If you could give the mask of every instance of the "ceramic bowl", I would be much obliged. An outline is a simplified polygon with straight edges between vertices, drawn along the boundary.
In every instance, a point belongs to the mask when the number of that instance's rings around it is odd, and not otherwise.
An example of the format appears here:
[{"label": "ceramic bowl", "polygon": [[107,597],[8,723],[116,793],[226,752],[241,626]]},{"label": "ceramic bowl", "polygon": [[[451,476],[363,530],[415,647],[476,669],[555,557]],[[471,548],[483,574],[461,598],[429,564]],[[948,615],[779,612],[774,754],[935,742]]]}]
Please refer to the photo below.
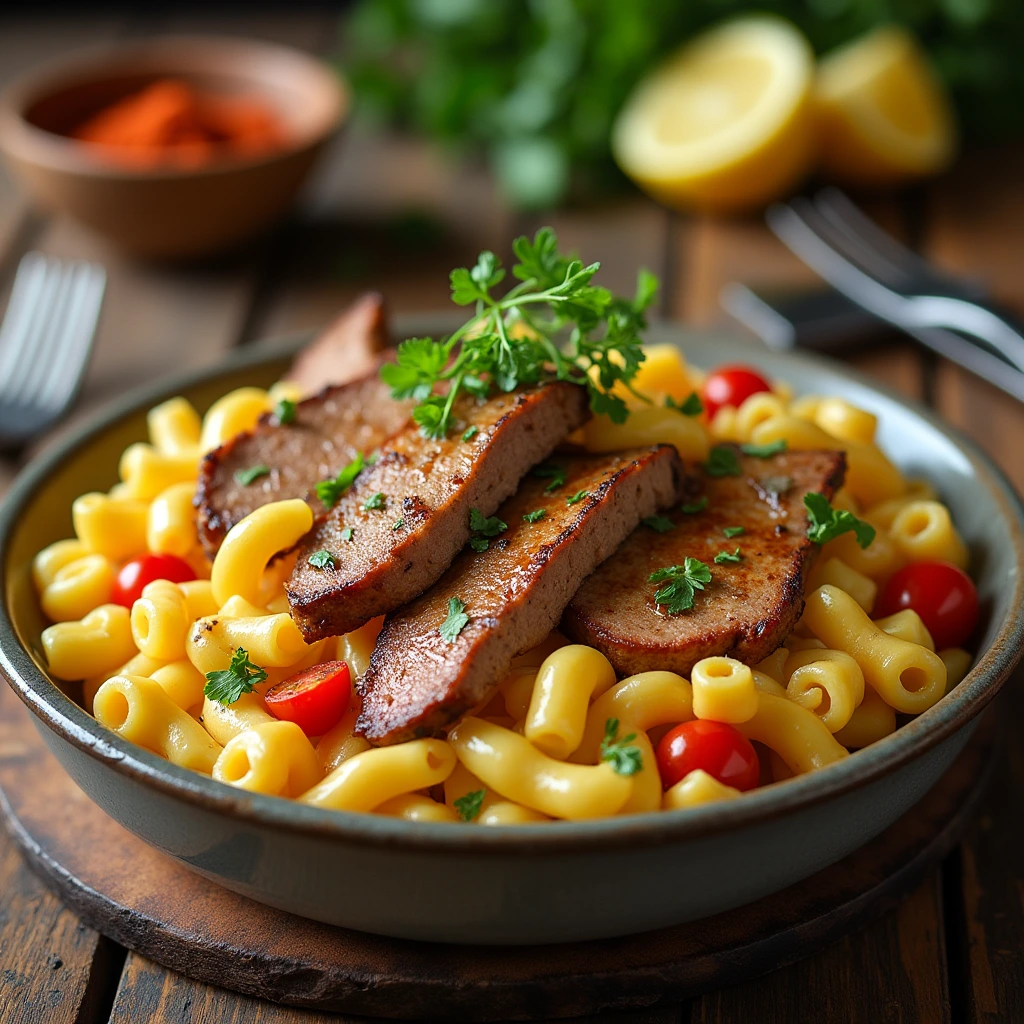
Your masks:
[{"label": "ceramic bowl", "polygon": [[[0,540],[4,589],[0,618],[0,664],[62,766],[103,809],[143,839],[221,884],[267,904],[322,921],[391,936],[465,943],[535,943],[609,937],[683,922],[736,907],[793,884],[845,856],[895,821],[935,783],[963,747],[979,715],[1018,662],[1024,640],[1024,511],[1009,485],[986,457],[925,410],[910,405],[836,365],[809,357],[777,354],[738,340],[693,336],[668,326],[653,329],[651,339],[677,342],[697,366],[752,361],[800,391],[841,395],[879,415],[881,443],[905,472],[930,479],[948,504],[969,545],[985,615],[977,661],[965,680],[946,698],[887,738],[825,769],[752,792],[739,800],[685,811],[592,821],[491,829],[411,823],[389,818],[327,811],[237,790],[176,767],[106,731],[73,701],[79,687],[48,680],[39,644],[42,618],[30,578],[30,559],[46,544],[71,534],[70,505],[77,494],[113,485],[122,448],[145,437],[145,409],[171,395],[185,394],[201,409],[226,390],[244,384],[268,385],[281,373],[297,343],[239,351],[223,365],[136,392],[112,407],[76,438],[62,443],[24,471],[0,512]],[[439,323],[422,319],[400,324],[402,336],[429,334]]]},{"label": "ceramic bowl", "polygon": [[[269,225],[287,209],[327,141],[343,121],[348,109],[348,92],[335,71],[299,50],[262,42],[214,37],[163,37],[97,49],[65,57],[34,70],[8,87],[0,98],[0,146],[16,178],[40,205],[78,220],[137,256],[174,259],[208,254],[239,242]],[[251,158],[223,158],[199,168],[129,168],[116,165],[95,149],[64,134],[100,108],[158,78],[177,77],[205,89],[260,97],[277,112],[289,130],[290,141],[283,149]]]}]

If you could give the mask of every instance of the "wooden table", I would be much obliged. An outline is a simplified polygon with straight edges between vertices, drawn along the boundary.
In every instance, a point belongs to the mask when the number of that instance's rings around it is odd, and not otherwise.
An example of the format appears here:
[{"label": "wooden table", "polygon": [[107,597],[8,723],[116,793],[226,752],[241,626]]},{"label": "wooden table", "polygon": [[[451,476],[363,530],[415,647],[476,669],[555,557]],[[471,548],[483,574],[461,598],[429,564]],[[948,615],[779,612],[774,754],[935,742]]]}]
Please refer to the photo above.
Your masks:
[{"label": "wooden table", "polygon": [[[600,259],[604,284],[629,291],[640,263],[660,275],[664,285],[661,313],[699,325],[720,321],[717,292],[725,281],[799,283],[812,278],[755,220],[725,222],[679,217],[637,196],[540,218],[513,217],[501,207],[485,174],[451,167],[413,142],[349,135],[332,155],[293,221],[238,254],[195,268],[170,270],[135,265],[71,224],[43,217],[22,205],[7,177],[0,177],[0,285],[8,289],[15,265],[26,248],[100,260],[110,273],[107,305],[83,400],[67,429],[102,401],[174,367],[211,364],[232,345],[321,324],[364,288],[379,288],[395,312],[447,307],[447,269],[470,261],[482,246],[506,254],[513,235],[548,222],[589,260]],[[733,988],[710,993],[682,1006],[601,1018],[626,1024],[767,1021],[1024,1021],[1024,750],[1016,740],[1024,726],[1024,698],[1018,677],[1001,700],[1011,737],[978,820],[961,846],[899,908],[811,958]],[[0,834],[0,1020],[7,1024],[90,1024],[101,1021],[308,1024],[345,1019],[276,1006],[189,981],[117,946],[76,920],[24,865],[6,837]],[[887,225],[944,266],[986,278],[1000,298],[1024,310],[1024,188],[1019,151],[975,154],[942,182],[868,205]],[[223,31],[271,38],[325,53],[335,43],[337,26],[326,12],[137,20],[114,16],[5,19],[0,30],[0,80],[69,48],[153,30]],[[998,391],[907,343],[896,342],[851,360],[855,365],[909,396],[926,401],[991,452],[1022,491],[1024,409]],[[0,463],[0,483],[9,479],[18,466]]]}]

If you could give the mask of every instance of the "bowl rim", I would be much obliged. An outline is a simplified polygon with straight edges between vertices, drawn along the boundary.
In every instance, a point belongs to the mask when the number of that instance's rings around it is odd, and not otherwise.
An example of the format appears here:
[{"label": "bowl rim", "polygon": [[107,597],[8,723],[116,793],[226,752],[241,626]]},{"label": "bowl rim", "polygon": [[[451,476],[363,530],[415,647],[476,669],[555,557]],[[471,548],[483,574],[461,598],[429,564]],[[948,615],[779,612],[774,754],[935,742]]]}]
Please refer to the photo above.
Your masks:
[{"label": "bowl rim", "polygon": [[[5,588],[0,605],[0,671],[36,718],[35,722],[117,773],[185,803],[262,828],[351,845],[399,848],[437,853],[470,852],[497,856],[569,854],[631,846],[639,842],[651,847],[716,834],[792,814],[871,783],[921,755],[969,724],[990,702],[1024,654],[1024,507],[1007,478],[973,442],[919,403],[908,400],[847,367],[814,355],[772,353],[773,361],[826,370],[904,406],[938,431],[967,458],[974,476],[990,494],[1010,529],[1013,550],[1005,558],[1012,592],[1008,610],[991,645],[979,657],[964,680],[940,702],[887,737],[823,769],[745,794],[744,800],[721,802],[676,812],[659,811],[623,818],[487,829],[459,829],[445,823],[412,823],[377,815],[318,809],[291,800],[241,791],[172,764],[104,729],[38,669],[28,650],[21,645],[10,614],[8,579],[10,538],[23,509],[53,470],[116,423],[186,388],[289,357],[312,337],[309,332],[239,348],[213,366],[192,370],[137,387],[101,408],[80,431],[57,441],[21,471],[0,507],[0,558]],[[448,314],[397,317],[392,334],[401,337],[450,328]],[[651,342],[705,335],[674,324],[652,324]],[[753,341],[735,340],[750,345],[752,357],[765,351]]]},{"label": "bowl rim", "polygon": [[[0,146],[8,155],[25,162],[67,174],[144,182],[158,182],[221,176],[283,161],[322,143],[338,131],[349,115],[352,101],[350,89],[341,74],[314,55],[296,47],[260,39],[212,34],[170,34],[139,39],[102,43],[78,49],[33,66],[0,89]],[[28,105],[76,80],[109,78],[152,59],[171,58],[184,54],[186,61],[202,61],[224,50],[242,54],[260,51],[304,65],[311,78],[319,79],[328,98],[328,111],[321,121],[289,136],[285,146],[254,156],[227,156],[197,167],[179,167],[172,164],[140,167],[121,165],[93,147],[33,124],[24,116]]]}]

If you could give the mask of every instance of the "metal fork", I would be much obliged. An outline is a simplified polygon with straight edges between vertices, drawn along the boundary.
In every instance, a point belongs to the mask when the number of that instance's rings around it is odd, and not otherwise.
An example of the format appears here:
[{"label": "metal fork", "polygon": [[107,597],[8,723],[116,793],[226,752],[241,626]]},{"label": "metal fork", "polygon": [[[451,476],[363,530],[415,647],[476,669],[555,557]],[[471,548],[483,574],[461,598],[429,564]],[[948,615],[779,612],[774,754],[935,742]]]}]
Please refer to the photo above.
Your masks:
[{"label": "metal fork", "polygon": [[107,278],[102,266],[82,260],[59,260],[34,251],[24,256],[18,267],[9,303],[0,328],[0,447],[13,448],[22,445],[56,422],[74,400],[85,372],[96,331]]},{"label": "metal fork", "polygon": [[797,255],[839,291],[859,305],[918,339],[927,347],[971,370],[1019,399],[1024,400],[1024,335],[1007,319],[981,302],[982,290],[975,284],[944,275],[887,235],[838,190],[828,188],[812,199],[801,198],[771,207],[766,214],[770,228]]}]

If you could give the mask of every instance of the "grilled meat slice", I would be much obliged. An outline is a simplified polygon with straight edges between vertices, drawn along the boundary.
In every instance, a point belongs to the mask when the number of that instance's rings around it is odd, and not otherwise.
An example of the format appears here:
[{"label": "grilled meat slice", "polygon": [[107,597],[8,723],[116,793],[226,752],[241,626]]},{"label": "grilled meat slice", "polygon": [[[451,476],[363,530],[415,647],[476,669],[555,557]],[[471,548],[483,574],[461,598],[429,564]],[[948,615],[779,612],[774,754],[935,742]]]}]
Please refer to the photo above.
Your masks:
[{"label": "grilled meat slice", "polygon": [[[683,468],[673,447],[660,447],[596,456],[573,456],[559,461],[566,467],[566,482],[553,493],[545,493],[550,480],[529,477],[497,513],[507,527],[482,553],[467,548],[429,591],[387,619],[360,685],[364,705],[356,728],[375,744],[387,744],[437,732],[493,695],[515,655],[540,643],[549,634],[578,585],[599,563],[608,558],[643,518],[677,500]],[[464,602],[469,621],[450,644],[438,633],[454,597]],[[532,523],[523,517],[542,508],[546,515]],[[587,495],[570,504],[567,500],[583,492]]]},{"label": "grilled meat slice", "polygon": [[[364,469],[354,484],[304,542],[287,589],[293,617],[308,641],[345,633],[412,600],[434,583],[469,539],[471,508],[489,517],[516,488],[521,478],[589,417],[586,392],[580,386],[557,382],[516,392],[498,394],[481,403],[469,397],[457,401],[454,430],[443,440],[426,440],[412,423],[390,440],[375,464]],[[334,566],[323,570],[307,564],[310,553],[326,549],[334,558]]]},{"label": "grilled meat slice", "polygon": [[[622,546],[615,558],[605,563],[586,580],[567,607],[561,627],[566,636],[601,650],[622,676],[659,668],[687,675],[698,660],[722,654],[755,664],[781,646],[802,614],[805,582],[818,548],[806,538],[807,520],[802,501],[805,494],[814,490],[831,498],[842,482],[846,468],[843,453],[828,451],[791,451],[765,459],[739,455],[741,476],[702,477],[702,486],[686,497],[687,504],[707,496],[707,509],[691,515],[675,510],[667,517],[675,526],[662,533],[643,525]],[[655,586],[648,577],[659,568],[682,564],[688,555],[709,564],[713,578],[689,611],[671,615],[654,603]],[[743,559],[737,563],[714,564],[718,552],[734,552],[738,546]],[[727,538],[723,531],[729,527],[743,527],[743,535]]]},{"label": "grilled meat slice", "polygon": [[[242,433],[206,455],[201,465],[196,497],[200,538],[210,558],[214,556],[229,529],[251,512],[268,502],[304,496],[319,517],[327,512],[312,492],[316,482],[334,476],[361,451],[368,453],[379,447],[408,421],[412,403],[392,400],[389,387],[379,378],[379,363],[366,377],[344,385],[327,387],[320,394],[296,404],[296,418],[289,424],[279,425],[269,416],[264,416],[253,432]],[[238,482],[235,473],[260,465],[269,466],[270,472],[247,485]]]}]

